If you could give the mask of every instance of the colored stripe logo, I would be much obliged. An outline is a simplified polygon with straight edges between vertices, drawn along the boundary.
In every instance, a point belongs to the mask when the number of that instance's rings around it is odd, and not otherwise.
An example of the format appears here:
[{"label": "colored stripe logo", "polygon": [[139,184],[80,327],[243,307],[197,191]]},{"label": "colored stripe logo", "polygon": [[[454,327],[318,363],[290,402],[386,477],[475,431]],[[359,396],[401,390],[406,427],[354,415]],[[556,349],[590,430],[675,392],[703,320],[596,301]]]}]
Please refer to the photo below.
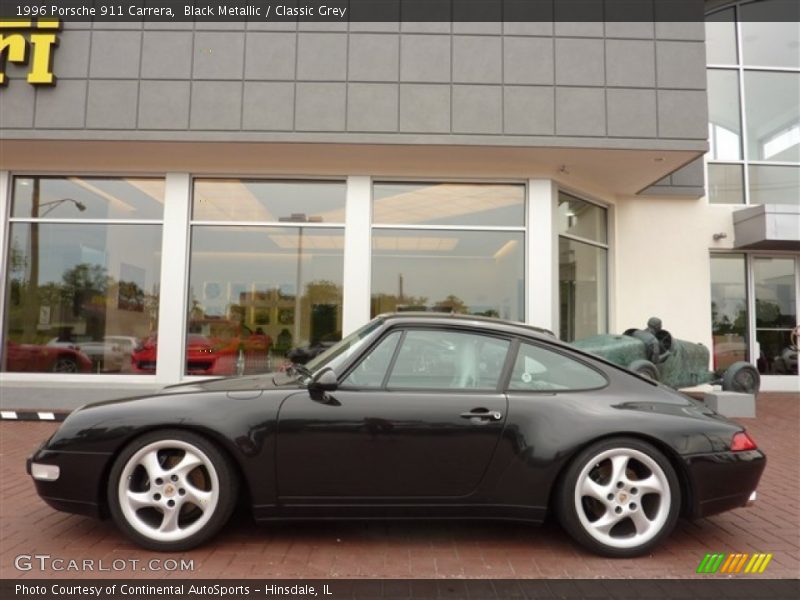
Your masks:
[{"label": "colored stripe logo", "polygon": [[732,553],[728,554],[724,553],[707,553],[697,567],[696,573],[709,574],[723,573],[728,574],[738,574],[742,573],[747,574],[763,573],[774,555],[771,553]]}]

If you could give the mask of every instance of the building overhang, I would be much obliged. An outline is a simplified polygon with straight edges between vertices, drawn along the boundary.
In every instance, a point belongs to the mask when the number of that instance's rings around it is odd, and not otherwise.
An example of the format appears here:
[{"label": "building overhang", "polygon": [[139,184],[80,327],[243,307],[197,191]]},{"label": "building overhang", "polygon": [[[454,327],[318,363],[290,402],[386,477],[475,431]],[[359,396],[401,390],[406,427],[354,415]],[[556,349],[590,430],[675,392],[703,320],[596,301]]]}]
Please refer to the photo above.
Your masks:
[{"label": "building overhang", "polygon": [[738,249],[781,251],[800,251],[800,206],[771,204],[751,206],[733,213],[734,231],[734,247]]},{"label": "building overhang", "polygon": [[81,173],[156,174],[171,171],[182,171],[198,174],[238,176],[339,176],[363,172],[375,177],[430,178],[550,178],[567,187],[602,197],[629,197],[703,154],[706,141],[693,144],[675,143],[673,147],[652,148],[642,143],[640,149],[616,140],[607,141],[604,148],[586,147],[586,140],[571,139],[566,147],[545,145],[553,140],[529,140],[530,146],[493,145],[484,140],[442,139],[396,136],[408,142],[394,144],[270,141],[254,138],[252,142],[230,142],[221,134],[218,139],[198,141],[184,140],[58,140],[4,139],[0,141],[1,169],[19,173]]}]

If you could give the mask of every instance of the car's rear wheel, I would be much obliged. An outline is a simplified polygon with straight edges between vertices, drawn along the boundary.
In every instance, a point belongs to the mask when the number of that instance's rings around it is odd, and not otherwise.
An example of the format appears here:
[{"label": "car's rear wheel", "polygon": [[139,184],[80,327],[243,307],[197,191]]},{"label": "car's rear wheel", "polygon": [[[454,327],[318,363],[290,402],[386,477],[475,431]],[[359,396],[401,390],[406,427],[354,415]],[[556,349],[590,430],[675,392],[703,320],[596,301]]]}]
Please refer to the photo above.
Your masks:
[{"label": "car's rear wheel", "polygon": [[181,430],[163,430],[145,434],[129,444],[118,457],[111,470],[108,486],[109,509],[113,519],[119,528],[139,545],[152,550],[167,551],[184,551],[201,544],[216,534],[229,518],[236,503],[238,482],[228,459],[216,446],[201,436]]},{"label": "car's rear wheel", "polygon": [[611,557],[630,557],[644,554],[671,532],[678,518],[681,500],[679,483],[674,470],[667,459],[650,444],[631,438],[614,438],[594,444],[579,454],[566,470],[557,499],[557,512],[562,526],[576,541],[594,552]]}]

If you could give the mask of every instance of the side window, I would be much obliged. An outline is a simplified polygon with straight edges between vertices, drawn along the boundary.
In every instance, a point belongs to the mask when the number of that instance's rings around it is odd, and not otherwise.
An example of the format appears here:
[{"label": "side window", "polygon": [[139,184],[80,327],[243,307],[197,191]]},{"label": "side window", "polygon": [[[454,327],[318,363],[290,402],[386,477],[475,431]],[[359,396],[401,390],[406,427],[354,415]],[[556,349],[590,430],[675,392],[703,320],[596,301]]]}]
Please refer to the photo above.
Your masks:
[{"label": "side window", "polygon": [[487,336],[452,331],[432,330],[408,330],[404,339],[388,382],[389,388],[443,389],[441,390],[460,389],[493,390],[497,386],[510,344],[508,341]]},{"label": "side window", "polygon": [[376,388],[381,386],[398,342],[401,336],[401,331],[395,331],[387,336],[368,354],[361,361],[351,372],[342,383],[346,386]]},{"label": "side window", "polygon": [[587,366],[563,354],[545,349],[541,347],[521,342],[509,384],[509,390],[555,391],[596,389],[606,386],[606,380],[601,374]]}]

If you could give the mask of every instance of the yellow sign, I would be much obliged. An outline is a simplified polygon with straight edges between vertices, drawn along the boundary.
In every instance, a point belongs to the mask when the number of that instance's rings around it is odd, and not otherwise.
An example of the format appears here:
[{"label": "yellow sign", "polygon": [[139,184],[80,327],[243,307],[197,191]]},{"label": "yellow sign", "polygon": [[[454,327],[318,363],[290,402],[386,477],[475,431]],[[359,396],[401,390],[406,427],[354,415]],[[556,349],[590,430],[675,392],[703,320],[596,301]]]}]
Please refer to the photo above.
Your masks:
[{"label": "yellow sign", "polygon": [[19,64],[28,64],[30,54],[30,68],[27,78],[28,82],[35,85],[51,85],[55,83],[55,77],[52,71],[52,61],[54,49],[58,44],[58,38],[56,33],[60,28],[61,24],[59,19],[50,19],[40,18],[35,23],[30,19],[20,19],[0,20],[0,86],[8,83],[4,68],[8,62]]}]

